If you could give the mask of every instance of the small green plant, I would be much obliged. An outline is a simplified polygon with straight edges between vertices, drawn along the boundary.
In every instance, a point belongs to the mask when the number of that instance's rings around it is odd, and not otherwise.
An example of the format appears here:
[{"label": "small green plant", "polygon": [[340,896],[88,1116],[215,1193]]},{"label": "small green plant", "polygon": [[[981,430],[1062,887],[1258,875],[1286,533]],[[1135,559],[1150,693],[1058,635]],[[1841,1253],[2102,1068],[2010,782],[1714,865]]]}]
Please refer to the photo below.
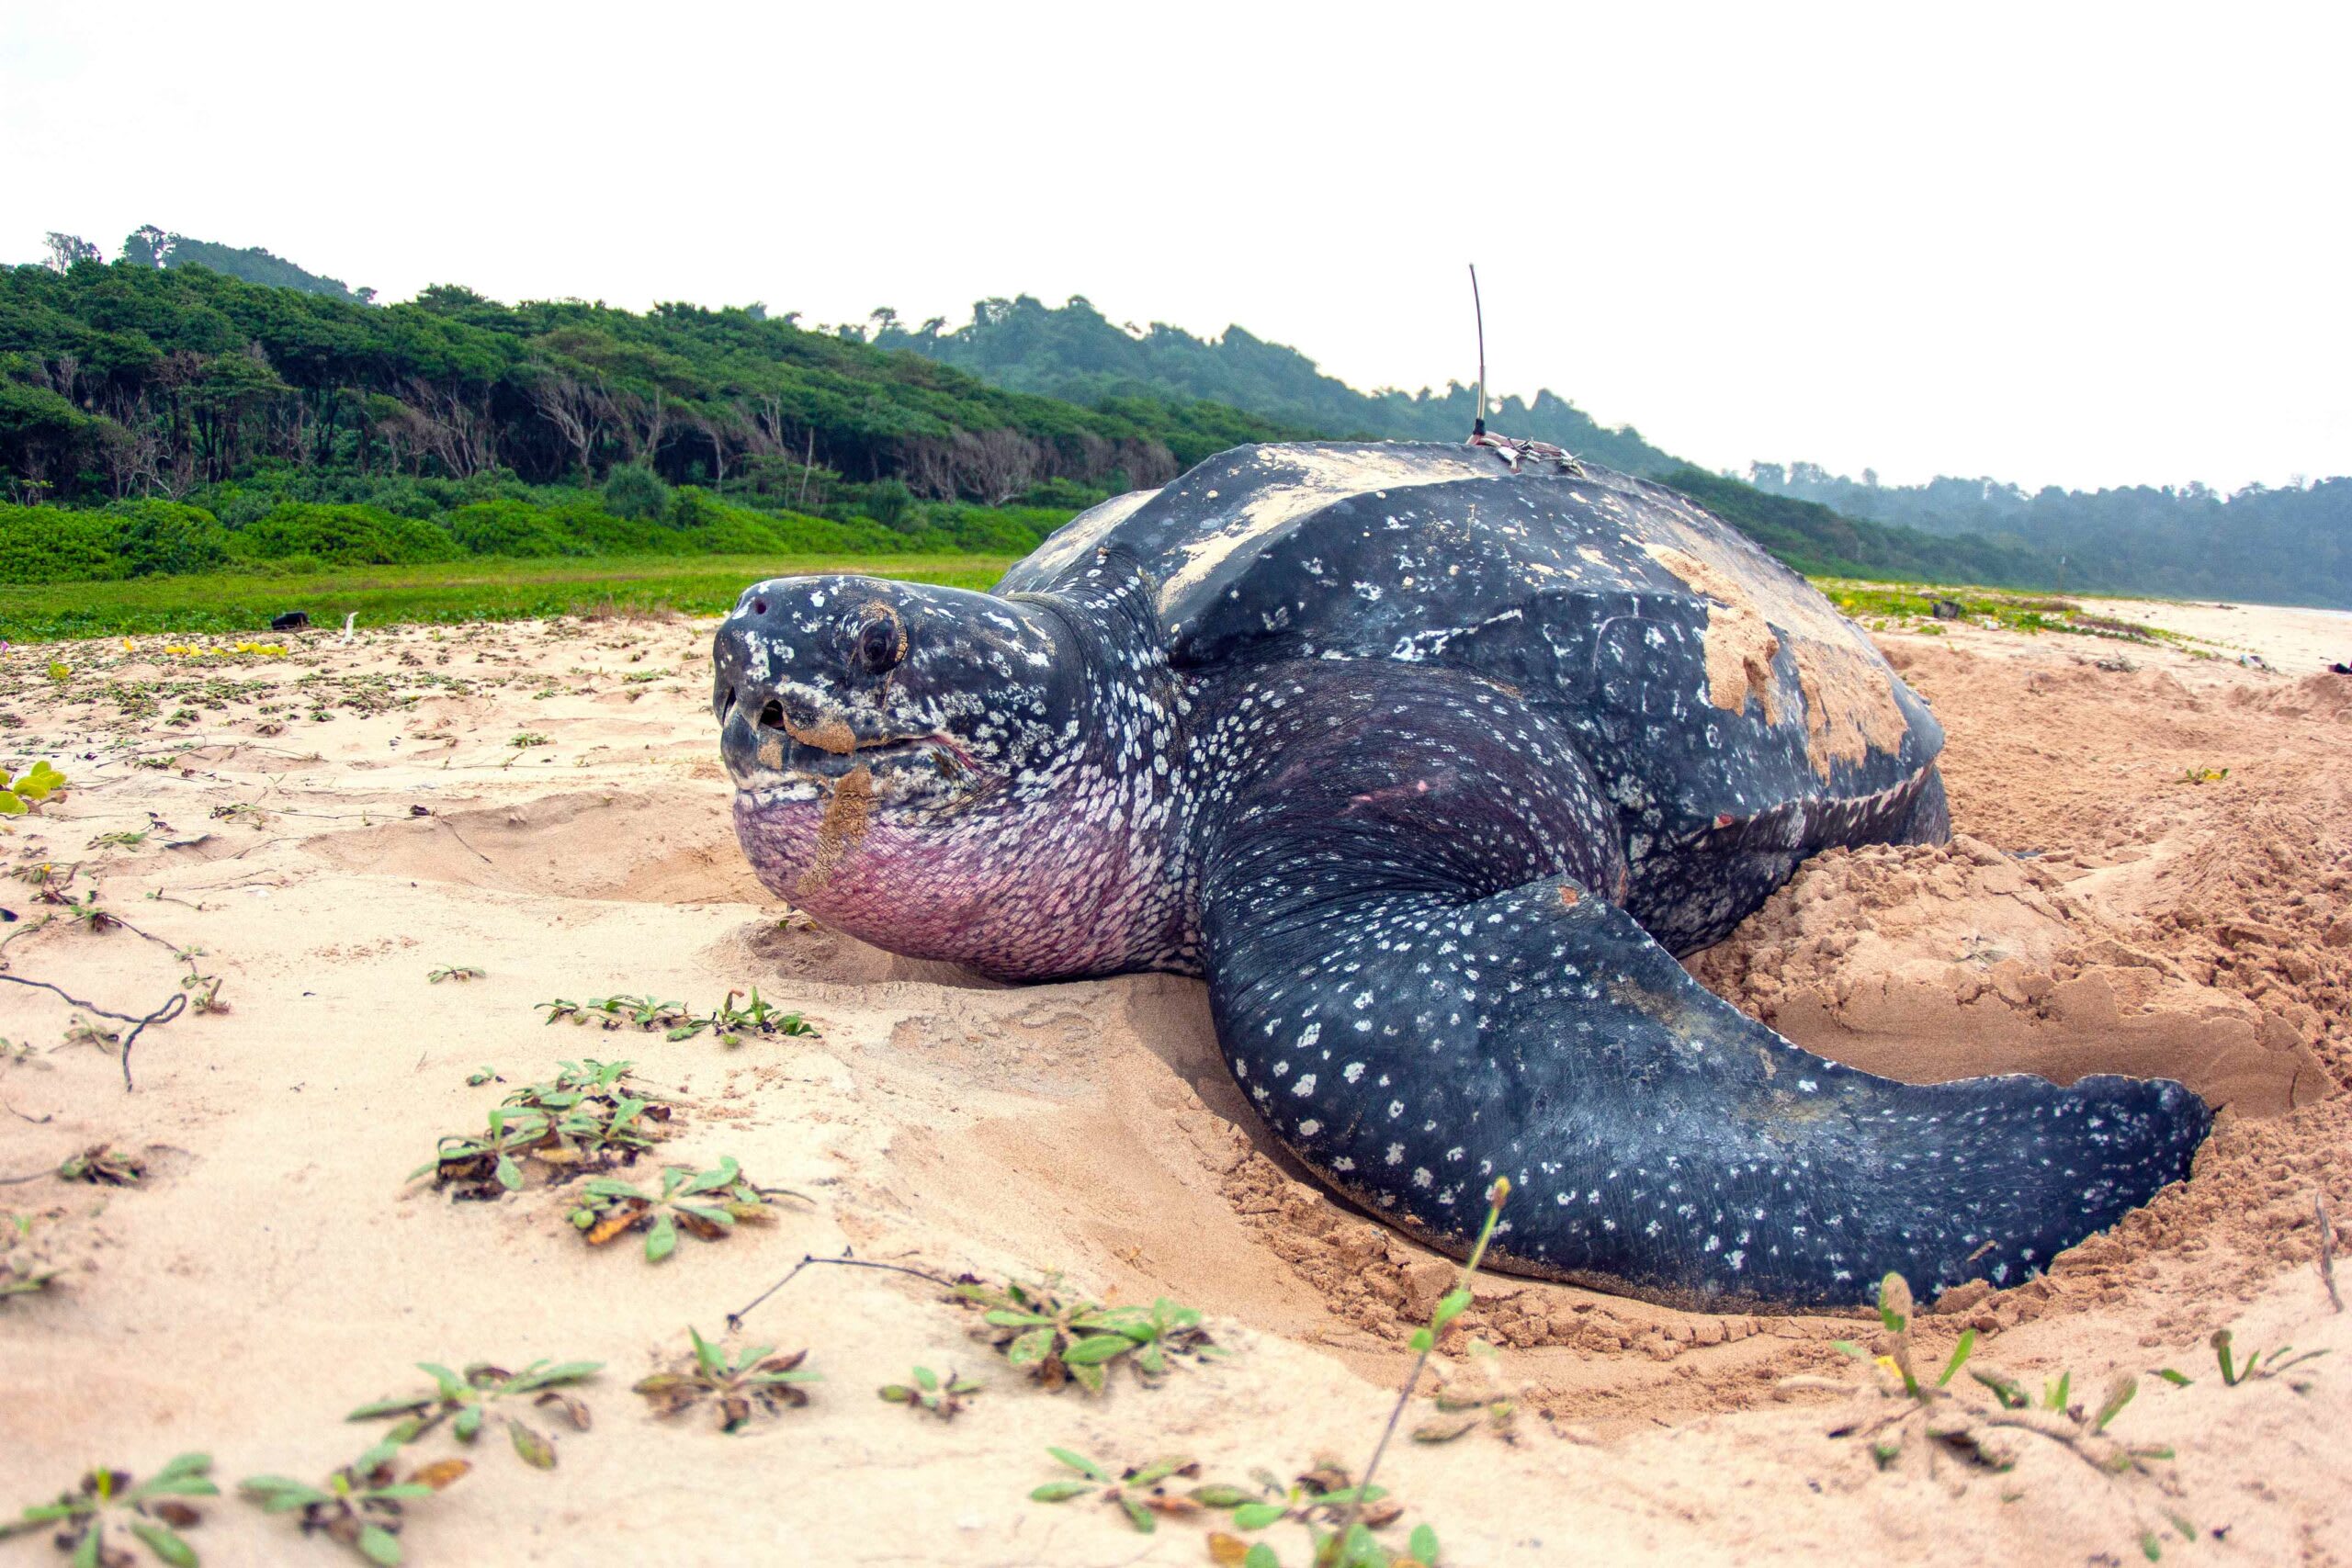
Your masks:
[{"label": "small green plant", "polygon": [[479,1066],[467,1076],[466,1082],[469,1087],[479,1087],[489,1083],[504,1081],[492,1067],[485,1064]]},{"label": "small green plant", "polygon": [[56,1171],[57,1179],[108,1186],[126,1187],[138,1185],[147,1173],[145,1162],[133,1156],[115,1152],[109,1144],[102,1143],[88,1147],[62,1160]]},{"label": "small green plant", "polygon": [[680,1229],[706,1241],[717,1241],[729,1233],[738,1221],[765,1221],[773,1218],[771,1200],[782,1190],[760,1188],[744,1178],[733,1156],[723,1156],[718,1168],[705,1171],[684,1166],[664,1167],[659,1193],[650,1195],[630,1183],[606,1179],[590,1179],[569,1218],[590,1246],[604,1246],[628,1231],[644,1230],[647,1261],[659,1262],[674,1253]]},{"label": "small green plant", "polygon": [[[526,1161],[541,1166],[551,1180],[567,1180],[582,1173],[631,1164],[664,1134],[673,1108],[628,1083],[633,1063],[561,1061],[555,1079],[526,1085],[511,1092],[489,1115],[482,1133],[443,1136],[434,1160],[410,1173],[409,1180],[432,1173],[437,1187],[452,1187],[454,1199],[486,1201],[523,1188]],[[486,1067],[469,1078],[469,1085],[496,1078]]]},{"label": "small green plant", "polygon": [[[1919,1434],[1931,1474],[1939,1450],[1996,1472],[2009,1471],[2019,1458],[2008,1433],[2035,1435],[2069,1450],[2118,1489],[2134,1515],[2143,1517],[2138,1494],[2122,1490],[2124,1482],[2143,1482],[2166,1500],[2180,1495],[2177,1479],[2152,1467],[2175,1456],[2171,1448],[2127,1444],[2109,1435],[2109,1428],[2137,1394],[2137,1378],[2125,1373],[2109,1380],[2095,1408],[2074,1404],[2071,1371],[2044,1379],[2037,1394],[2013,1376],[1969,1363],[1975,1341],[1973,1330],[1962,1335],[1931,1383],[1916,1371],[1911,1337],[1913,1297],[1902,1275],[1890,1273],[1882,1282],[1878,1306],[1885,1348],[1876,1355],[1849,1341],[1836,1341],[1836,1348],[1872,1366],[1882,1375],[1858,1391],[1832,1380],[1802,1376],[1782,1380],[1781,1386],[1833,1389],[1850,1393],[1855,1401],[1830,1424],[1828,1436],[1863,1438],[1878,1468],[1890,1468],[1908,1451],[1907,1434]],[[1992,1408],[1968,1403],[1949,1387],[1962,1369],[1992,1397]],[[2162,1532],[2143,1523],[2138,1533],[2143,1552],[2153,1562],[2161,1556]],[[2180,1514],[2166,1507],[2163,1517],[2186,1541],[2197,1540],[2197,1531]]]},{"label": "small green plant", "polygon": [[2184,770],[2180,782],[2195,784],[2200,784],[2211,782],[2221,782],[2228,777],[2230,770],[2225,768],[2197,767]]},{"label": "small green plant", "polygon": [[885,1384],[876,1391],[883,1401],[907,1405],[910,1411],[925,1411],[944,1420],[950,1420],[965,1407],[968,1397],[981,1392],[985,1386],[976,1380],[961,1378],[952,1369],[944,1380],[930,1368],[915,1365],[909,1383]]},{"label": "small green plant", "polygon": [[401,1481],[395,1471],[398,1445],[387,1439],[329,1475],[320,1487],[272,1474],[249,1477],[240,1483],[240,1492],[271,1514],[299,1513],[303,1533],[322,1533],[381,1568],[395,1568],[404,1561],[399,1537],[407,1504],[440,1493],[469,1471],[469,1461],[448,1457],[417,1468]]},{"label": "small green plant", "polygon": [[1034,1488],[1028,1495],[1033,1501],[1058,1504],[1092,1494],[1121,1509],[1136,1531],[1153,1534],[1159,1516],[1184,1516],[1199,1512],[1204,1505],[1167,1485],[1170,1480],[1198,1478],[1201,1466],[1188,1457],[1164,1458],[1141,1466],[1129,1467],[1115,1477],[1093,1460],[1065,1448],[1047,1448],[1048,1455],[1079,1478],[1050,1481]]},{"label": "small green plant", "polygon": [[446,964],[429,971],[428,983],[438,984],[447,981],[464,982],[486,977],[486,971],[481,967],[469,964]]},{"label": "small green plant", "polygon": [[808,1353],[805,1349],[779,1355],[771,1345],[747,1348],[730,1359],[723,1346],[709,1342],[689,1326],[692,1354],[683,1364],[650,1375],[633,1386],[661,1417],[674,1416],[707,1400],[715,1405],[722,1431],[737,1433],[757,1414],[772,1415],[808,1404],[804,1384],[822,1381],[820,1373],[800,1370]]},{"label": "small green plant", "polygon": [[696,1014],[681,1003],[627,994],[594,998],[582,1003],[560,998],[537,1004],[548,1025],[567,1020],[579,1026],[594,1022],[608,1030],[632,1027],[648,1032],[661,1031],[670,1042],[684,1041],[707,1030],[724,1045],[736,1046],[749,1034],[770,1036],[813,1036],[817,1032],[797,1011],[786,1011],[763,999],[754,987],[741,1006],[737,1000],[746,993],[730,989],[719,1006],[707,1014]]},{"label": "small green plant", "polygon": [[[2219,1372],[2224,1386],[2236,1387],[2256,1378],[2272,1378],[2290,1368],[2327,1355],[2326,1348],[2293,1355],[2291,1346],[2281,1346],[2273,1351],[2255,1351],[2240,1360],[2235,1356],[2233,1332],[2225,1328],[2215,1331],[2209,1342],[2216,1356]],[[2188,1386],[2194,1380],[2172,1368],[2158,1369],[2156,1375],[2177,1386]]]},{"label": "small green plant", "polygon": [[[1256,1533],[1288,1520],[1306,1527],[1309,1542],[1309,1562],[1322,1568],[1433,1568],[1439,1560],[1435,1532],[1426,1525],[1416,1528],[1405,1551],[1397,1552],[1376,1542],[1370,1532],[1396,1522],[1402,1506],[1379,1487],[1358,1487],[1337,1464],[1325,1461],[1285,1485],[1268,1472],[1254,1472],[1255,1488],[1211,1482],[1180,1488],[1177,1483],[1198,1480],[1202,1467],[1187,1456],[1168,1457],[1116,1472],[1071,1449],[1048,1448],[1048,1453],[1069,1475],[1042,1483],[1028,1494],[1034,1502],[1062,1503],[1091,1496],[1117,1508],[1138,1533],[1154,1533],[1162,1518],[1193,1518],[1221,1510],[1232,1530]],[[1280,1562],[1271,1541],[1248,1542],[1222,1529],[1209,1535],[1212,1561],[1254,1568]]]},{"label": "small green plant", "polygon": [[1055,1392],[1073,1381],[1093,1394],[1102,1393],[1111,1369],[1125,1363],[1147,1384],[1166,1375],[1175,1357],[1200,1359],[1224,1355],[1201,1325],[1201,1312],[1159,1297],[1149,1306],[1113,1307],[1060,1293],[1057,1280],[1042,1286],[1016,1280],[1004,1284],[966,1283],[956,1286],[956,1296],[983,1311],[984,1329],[976,1332],[1012,1365]]},{"label": "small green plant", "polygon": [[404,1445],[426,1435],[446,1421],[459,1442],[474,1443],[486,1423],[493,1419],[504,1426],[514,1450],[526,1462],[541,1469],[554,1469],[558,1456],[554,1442],[503,1402],[528,1400],[534,1408],[551,1407],[579,1431],[589,1430],[592,1416],[586,1403],[565,1388],[592,1377],[604,1364],[589,1360],[551,1364],[540,1360],[515,1373],[487,1363],[469,1364],[461,1374],[434,1363],[417,1363],[419,1369],[435,1380],[435,1389],[425,1394],[378,1400],[350,1412],[348,1421],[401,1416],[390,1434],[391,1441]]},{"label": "small green plant", "polygon": [[1498,1350],[1482,1339],[1473,1338],[1467,1346],[1467,1370],[1448,1376],[1433,1398],[1437,1415],[1413,1428],[1409,1436],[1419,1443],[1450,1442],[1481,1427],[1506,1442],[1516,1442],[1517,1400],[1501,1375]]},{"label": "small green plant", "polygon": [[212,1461],[208,1454],[193,1452],[177,1455],[145,1482],[136,1482],[129,1472],[109,1468],[93,1469],[51,1504],[28,1506],[15,1521],[0,1525],[0,1540],[55,1526],[54,1545],[71,1555],[76,1568],[113,1567],[135,1562],[134,1552],[110,1544],[109,1533],[118,1530],[135,1538],[159,1561],[181,1568],[198,1563],[197,1552],[178,1532],[201,1523],[201,1513],[183,1499],[220,1495],[209,1476]]},{"label": "small green plant", "polygon": [[523,731],[512,737],[509,743],[512,748],[522,750],[552,745],[550,738],[540,732]]},{"label": "small green plant", "polygon": [[[1366,1466],[1359,1492],[1329,1540],[1317,1545],[1315,1562],[1346,1565],[1384,1561],[1381,1549],[1373,1541],[1363,1521],[1363,1496],[1369,1491],[1389,1444],[1443,1330],[1468,1309],[1473,1300],[1472,1281],[1498,1225],[1500,1213],[1513,1188],[1509,1177],[1498,1177],[1487,1192],[1487,1209],[1479,1233],[1463,1263],[1453,1287],[1435,1304],[1430,1325],[1416,1330],[1408,1342],[1417,1357],[1401,1386],[1386,1423]],[[1434,1554],[1434,1532],[1430,1540]]]},{"label": "small green plant", "polygon": [[68,782],[47,760],[36,762],[24,773],[11,779],[5,777],[5,770],[0,770],[0,817],[19,816],[26,814]]},{"label": "small green plant", "polygon": [[60,1272],[52,1266],[44,1247],[33,1239],[33,1215],[0,1213],[0,1303],[13,1296],[27,1295],[47,1290]]},{"label": "small green plant", "polygon": [[138,847],[144,843],[149,835],[147,831],[125,831],[101,833],[89,840],[86,847],[92,850],[109,848],[130,849]]}]

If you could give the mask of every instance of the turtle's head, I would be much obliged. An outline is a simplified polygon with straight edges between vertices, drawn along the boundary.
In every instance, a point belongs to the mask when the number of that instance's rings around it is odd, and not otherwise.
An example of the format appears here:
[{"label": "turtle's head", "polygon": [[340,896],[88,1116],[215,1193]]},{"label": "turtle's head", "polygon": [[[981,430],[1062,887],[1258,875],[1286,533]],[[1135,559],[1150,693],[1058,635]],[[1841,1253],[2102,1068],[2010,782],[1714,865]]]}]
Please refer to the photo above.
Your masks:
[{"label": "turtle's head", "polygon": [[764,884],[797,905],[880,946],[918,956],[956,959],[1000,974],[1074,973],[1094,961],[1102,932],[1052,931],[1053,911],[1084,908],[1075,880],[1125,875],[1139,816],[1128,776],[1173,746],[1173,698],[1147,582],[1131,567],[1108,559],[1090,562],[1063,591],[1006,597],[859,576],[770,580],[747,589],[716,637],[714,705],[733,784],[738,836]]}]

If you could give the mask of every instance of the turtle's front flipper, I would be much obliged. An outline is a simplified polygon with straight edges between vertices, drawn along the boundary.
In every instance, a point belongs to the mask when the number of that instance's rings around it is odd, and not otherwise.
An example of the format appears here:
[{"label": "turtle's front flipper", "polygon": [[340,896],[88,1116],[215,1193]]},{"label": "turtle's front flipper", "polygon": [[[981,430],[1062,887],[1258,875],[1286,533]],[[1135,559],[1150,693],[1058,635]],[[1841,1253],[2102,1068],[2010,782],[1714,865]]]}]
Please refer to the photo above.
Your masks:
[{"label": "turtle's front flipper", "polygon": [[1861,1074],[1805,1052],[1706,992],[1596,886],[1594,866],[1476,886],[1557,838],[1562,765],[1553,758],[1535,779],[1500,777],[1495,719],[1473,699],[1448,714],[1411,703],[1357,707],[1358,723],[1291,735],[1281,767],[1239,786],[1205,871],[1204,921],[1216,1025],[1230,1066],[1271,1125],[1313,1168],[1380,1216],[1458,1252],[1476,1230],[1493,1176],[1515,1183],[1496,1247],[1510,1266],[1675,1302],[1734,1301],[1786,1308],[1857,1303],[1891,1269],[1926,1294],[1973,1276],[2014,1284],[2186,1173],[2211,1114],[2179,1084],[2098,1076],[2066,1089],[2024,1076],[1915,1087]]}]

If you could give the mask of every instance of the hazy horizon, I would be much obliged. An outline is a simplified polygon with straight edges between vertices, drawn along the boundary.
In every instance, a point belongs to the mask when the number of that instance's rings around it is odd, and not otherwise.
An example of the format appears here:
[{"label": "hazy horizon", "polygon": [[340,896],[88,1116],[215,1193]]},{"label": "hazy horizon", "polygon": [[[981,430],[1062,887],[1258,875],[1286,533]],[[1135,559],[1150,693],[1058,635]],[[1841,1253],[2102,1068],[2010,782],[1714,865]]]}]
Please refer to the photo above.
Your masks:
[{"label": "hazy horizon", "polygon": [[1031,9],[1008,18],[882,6],[848,16],[736,8],[566,10],[560,28],[529,16],[423,6],[392,21],[294,7],[244,7],[233,21],[140,5],[93,15],[21,13],[0,20],[0,255],[31,261],[52,228],[116,250],[141,223],[271,252],[393,300],[447,281],[499,297],[767,305],[817,321],[862,321],[876,306],[959,323],[988,295],[1085,296],[1114,322],[1163,321],[1207,338],[1236,323],[1361,389],[1440,387],[1475,373],[1464,261],[1485,282],[1490,382],[1498,392],[1552,391],[1712,468],[1803,459],[1903,484],[1941,474],[2078,488],[2202,481],[2221,491],[2352,472],[2352,310],[2337,280],[2352,224],[2335,199],[2345,154],[2329,74],[2352,26],[2333,12],[2063,14],[1995,6],[1957,18],[1858,8],[1790,17],[1733,9],[1564,22],[1552,12],[1424,27],[1401,11],[1316,21],[1287,11],[1195,8],[1165,17]]}]

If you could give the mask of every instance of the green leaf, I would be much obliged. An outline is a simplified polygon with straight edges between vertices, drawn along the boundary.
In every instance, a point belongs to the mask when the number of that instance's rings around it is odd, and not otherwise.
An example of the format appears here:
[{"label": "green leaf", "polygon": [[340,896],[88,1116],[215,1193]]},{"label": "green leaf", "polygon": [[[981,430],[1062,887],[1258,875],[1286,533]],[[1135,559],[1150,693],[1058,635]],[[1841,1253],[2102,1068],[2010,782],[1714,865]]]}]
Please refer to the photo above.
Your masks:
[{"label": "green leaf", "polygon": [[1252,1544],[1244,1559],[1243,1568],[1280,1568],[1279,1559],[1272,1547],[1266,1542],[1261,1541]]},{"label": "green leaf", "polygon": [[1189,1456],[1161,1458],[1138,1470],[1125,1481],[1126,1484],[1140,1487],[1152,1486],[1193,1462]]},{"label": "green leaf", "polygon": [[1092,1491],[1095,1483],[1082,1481],[1056,1481],[1038,1485],[1029,1495],[1032,1500],[1049,1503],[1064,1501]]},{"label": "green leaf", "polygon": [[1098,1364],[1080,1364],[1069,1367],[1071,1376],[1091,1393],[1100,1394],[1104,1391],[1106,1381],[1103,1367]]},{"label": "green leaf", "polygon": [[1976,1330],[1971,1327],[1961,1336],[1950,1359],[1937,1380],[1937,1386],[1941,1387],[1949,1384],[1968,1359],[1976,1341]]},{"label": "green leaf", "polygon": [[9,817],[26,815],[29,808],[24,800],[8,789],[0,788],[0,817]]},{"label": "green leaf", "polygon": [[1022,1326],[1036,1325],[1049,1325],[1052,1319],[1032,1313],[998,1309],[984,1314],[984,1321],[991,1325],[1001,1326]]},{"label": "green leaf", "polygon": [[2047,1409],[2053,1411],[2064,1411],[2068,1406],[2071,1384],[2071,1370],[2062,1372],[2054,1385],[2047,1385],[2045,1391],[2045,1404]]},{"label": "green leaf", "polygon": [[1051,1351],[1056,1337],[1053,1327],[1046,1326],[1035,1329],[1017,1337],[1006,1348],[1007,1360],[1014,1367],[1023,1367],[1043,1361]]},{"label": "green leaf", "polygon": [[246,1478],[240,1483],[241,1492],[256,1501],[269,1513],[280,1513],[315,1503],[328,1503],[334,1501],[328,1494],[316,1488],[283,1476],[266,1474]]},{"label": "green leaf", "polygon": [[2141,1534],[2140,1543],[2143,1553],[2152,1562],[2160,1561],[2162,1556],[2162,1548],[2158,1538],[2154,1531],[2143,1529]]},{"label": "green leaf", "polygon": [[677,1243],[677,1234],[673,1221],[668,1213],[664,1213],[656,1216],[649,1232],[645,1247],[645,1255],[649,1261],[658,1263],[671,1255],[675,1249]]},{"label": "green leaf", "polygon": [[516,1453],[528,1464],[543,1470],[553,1469],[557,1463],[557,1452],[552,1443],[541,1433],[523,1422],[510,1416],[505,1418],[512,1444]]},{"label": "green leaf", "polygon": [[397,1568],[402,1562],[401,1549],[397,1538],[380,1527],[373,1524],[363,1524],[354,1544],[363,1556],[381,1568]]},{"label": "green leaf", "polygon": [[1408,1549],[1409,1555],[1427,1568],[1437,1568],[1440,1557],[1440,1544],[1433,1528],[1425,1523],[1415,1527],[1409,1537]]},{"label": "green leaf", "polygon": [[562,1363],[542,1370],[529,1369],[510,1382],[509,1391],[517,1393],[534,1391],[553,1385],[582,1381],[602,1370],[604,1363],[597,1361],[574,1361]]},{"label": "green leaf", "polygon": [[1082,1338],[1063,1352],[1063,1361],[1072,1367],[1101,1365],[1130,1350],[1133,1344],[1122,1334],[1101,1334]]},{"label": "green leaf", "polygon": [[1153,1533],[1156,1529],[1156,1520],[1151,1511],[1140,1503],[1133,1499],[1122,1497],[1119,1502],[1138,1533]]},{"label": "green leaf", "polygon": [[1866,1361],[1873,1359],[1871,1354],[1852,1341],[1840,1339],[1830,1342],[1833,1348],[1853,1358]]},{"label": "green leaf", "polygon": [[86,1525],[74,1551],[71,1561],[74,1568],[99,1568],[100,1561],[99,1551],[102,1531],[98,1522],[94,1519]]},{"label": "green leaf", "polygon": [[1109,1483],[1111,1478],[1099,1465],[1091,1460],[1069,1450],[1049,1446],[1046,1451],[1060,1463],[1097,1483]]},{"label": "green leaf", "polygon": [[1434,1337],[1431,1330],[1426,1327],[1418,1329],[1410,1336],[1408,1348],[1416,1352],[1428,1352],[1433,1348]]},{"label": "green leaf", "polygon": [[935,1391],[939,1385],[937,1375],[930,1369],[919,1365],[912,1368],[913,1375],[918,1384],[926,1391]]},{"label": "green leaf", "polygon": [[1282,1519],[1288,1510],[1283,1504],[1260,1502],[1243,1505],[1236,1508],[1231,1520],[1237,1529],[1251,1530],[1262,1529]]},{"label": "green leaf", "polygon": [[1219,1508],[1235,1508],[1257,1500],[1257,1495],[1246,1489],[1226,1483],[1207,1483],[1191,1490],[1189,1496],[1205,1506]]},{"label": "green leaf", "polygon": [[198,1555],[186,1540],[169,1528],[159,1523],[133,1520],[129,1528],[161,1560],[175,1568],[195,1568],[198,1562]]},{"label": "green leaf", "polygon": [[2093,1433],[2102,1433],[2105,1428],[2137,1394],[2137,1380],[2126,1374],[2112,1386],[2092,1422]]},{"label": "green leaf", "polygon": [[700,1193],[721,1190],[732,1185],[741,1178],[741,1167],[733,1156],[724,1156],[716,1169],[695,1175],[684,1183],[681,1190],[685,1193]]},{"label": "green leaf", "polygon": [[1461,1314],[1471,1303],[1472,1294],[1466,1288],[1457,1288],[1442,1298],[1436,1308],[1430,1325],[1432,1329],[1441,1329]]},{"label": "green leaf", "polygon": [[509,1155],[501,1152],[495,1165],[495,1176],[500,1186],[509,1191],[519,1191],[523,1185],[523,1176],[519,1166]]},{"label": "green leaf", "polygon": [[2154,1374],[2172,1385],[2184,1387],[2190,1385],[2195,1381],[2173,1368],[2166,1367],[2156,1370]]},{"label": "green leaf", "polygon": [[379,1418],[389,1416],[408,1414],[416,1410],[425,1402],[412,1398],[400,1398],[377,1401],[358,1407],[345,1416],[347,1421]]}]

